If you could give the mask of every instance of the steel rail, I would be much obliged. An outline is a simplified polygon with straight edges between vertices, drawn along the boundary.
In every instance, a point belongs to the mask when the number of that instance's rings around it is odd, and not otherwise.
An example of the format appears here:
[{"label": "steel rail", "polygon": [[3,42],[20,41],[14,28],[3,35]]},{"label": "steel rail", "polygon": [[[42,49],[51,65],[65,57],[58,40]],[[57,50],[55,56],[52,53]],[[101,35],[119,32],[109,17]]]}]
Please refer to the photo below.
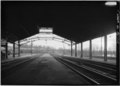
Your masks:
[{"label": "steel rail", "polygon": [[100,83],[91,78],[87,76],[81,72],[77,70],[71,66],[67,64],[61,60],[57,58],[54,58],[65,65],[71,69],[79,75],[84,77],[84,78],[88,80],[89,83],[90,81],[90,83],[99,85]]},{"label": "steel rail", "polygon": [[[112,68],[108,68],[103,66],[98,65],[100,64],[95,64],[88,62],[78,61],[86,65],[91,65],[105,69],[112,71],[114,71],[115,73],[116,70]],[[73,61],[72,59],[68,59],[68,60],[72,60]],[[66,59],[68,58],[63,58]]]},{"label": "steel rail", "polygon": [[66,60],[66,61],[70,62],[70,63],[75,65],[79,67],[81,67],[89,71],[91,71],[97,74],[101,74],[100,75],[113,80],[116,81],[116,79],[108,76],[103,72],[97,70],[90,67],[89,67],[82,65],[81,66],[72,61]]},{"label": "steel rail", "polygon": [[[84,62],[80,61],[82,65],[89,66],[99,67],[96,69],[100,68],[104,69],[105,72],[105,70],[109,71],[116,72],[116,70],[111,68],[104,67],[96,64],[92,64],[91,62],[91,64],[88,62]],[[71,61],[74,61],[71,59],[63,58]],[[78,63],[77,61],[76,63]],[[114,75],[113,74],[113,76],[114,76]]]},{"label": "steel rail", "polygon": [[[82,66],[79,65],[74,62],[69,61],[61,58],[56,58],[59,59],[59,62],[61,59],[62,63],[66,64],[70,66],[69,68],[72,67],[72,71],[74,69],[76,71],[76,69],[71,66],[69,65],[73,65],[79,68],[81,68],[85,70],[89,71],[100,76],[100,77],[105,78],[111,81],[116,82],[117,80],[115,78],[108,76],[103,73],[99,72],[101,71],[97,72],[99,71],[93,69],[93,68]],[[98,80],[95,80],[90,77],[89,77],[86,75],[82,73],[78,70],[77,71],[79,71],[81,75],[89,79],[90,80],[92,80],[90,81],[96,84],[100,84],[101,82],[102,81],[98,82]]]},{"label": "steel rail", "polygon": [[[15,63],[17,64],[13,64],[7,67],[3,67],[1,70],[1,72],[3,72],[10,69],[15,67],[21,64],[29,61],[35,59],[31,57],[32,58],[28,58],[25,60],[24,58],[24,61],[19,61],[21,62],[16,63],[16,60]],[[13,61],[13,63],[14,63],[14,62]]]}]

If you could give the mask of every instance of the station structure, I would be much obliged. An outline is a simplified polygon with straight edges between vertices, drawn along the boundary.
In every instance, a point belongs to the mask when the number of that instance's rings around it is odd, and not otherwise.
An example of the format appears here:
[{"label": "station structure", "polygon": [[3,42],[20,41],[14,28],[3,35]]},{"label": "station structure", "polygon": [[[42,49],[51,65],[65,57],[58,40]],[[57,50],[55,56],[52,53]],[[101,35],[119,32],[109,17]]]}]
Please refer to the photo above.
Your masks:
[{"label": "station structure", "polygon": [[[92,42],[95,38],[101,38],[101,40],[103,40],[102,46],[104,46],[103,49],[103,56],[100,56],[105,60],[102,62],[108,62],[108,35],[114,33],[115,33],[115,36],[116,40],[114,41],[116,44],[115,49],[116,57],[115,55],[116,65],[120,68],[119,64],[120,58],[119,53],[120,35],[120,6],[119,8],[120,3],[118,1],[116,6],[111,7],[105,6],[105,2],[99,2],[101,3],[95,2],[88,2],[91,4],[89,4],[85,2],[74,3],[74,4],[70,2],[69,3],[63,2],[57,3],[59,2],[51,2],[50,1],[51,5],[46,2],[42,2],[39,4],[33,5],[33,7],[34,9],[26,11],[22,14],[17,13],[18,11],[23,12],[22,10],[24,6],[23,4],[27,5],[25,9],[30,8],[28,4],[25,3],[12,3],[12,7],[9,2],[3,2],[2,1],[4,10],[2,10],[3,13],[7,13],[9,14],[4,15],[2,19],[3,23],[2,22],[1,35],[1,47],[5,47],[5,59],[8,59],[8,53],[9,55],[8,48],[8,43],[12,43],[13,50],[12,57],[15,58],[16,56],[16,48],[18,53],[17,53],[20,58],[21,54],[21,46],[28,43],[31,43],[31,53],[33,53],[32,50],[32,43],[38,40],[53,40],[58,41],[64,44],[66,44],[70,46],[70,56],[73,57],[84,58],[84,52],[83,45],[85,41],[89,41],[88,44],[89,50],[88,48],[89,55],[88,53],[89,60],[92,60],[94,56],[93,55],[93,49],[92,47],[94,46]],[[41,6],[39,8],[43,14],[42,13],[38,13],[38,8],[37,11],[33,11],[35,10],[37,6]],[[49,14],[49,10],[51,10],[52,11],[50,15],[59,15],[54,17],[54,19],[53,20]],[[26,20],[22,20],[20,16],[24,14]],[[18,4],[17,9],[19,10],[13,9],[14,5],[16,8],[16,4]],[[24,26],[26,25],[27,26],[26,22],[30,23],[26,29]],[[34,26],[37,21],[37,25],[40,27],[35,28]],[[43,24],[39,25],[41,22],[46,23],[50,22],[46,25]],[[54,23],[53,27],[50,27],[49,28],[49,24],[52,26],[51,23]],[[34,15],[35,19],[37,15],[37,17],[36,22],[33,16]],[[32,14],[28,14],[32,12],[31,11],[36,13]],[[7,5],[8,3],[8,7],[11,6],[8,9],[6,5]],[[5,16],[7,17],[8,16],[10,18],[6,19]],[[41,19],[38,23],[37,19]],[[80,24],[84,26],[80,28]],[[81,13],[78,13],[79,10],[81,10]],[[13,21],[10,22],[10,21],[13,17]],[[19,22],[15,21],[17,18]],[[32,22],[29,22],[29,17],[31,21]],[[32,5],[32,2],[28,3]],[[21,4],[21,8],[18,6]],[[64,17],[60,16],[64,14]],[[71,22],[71,21],[73,22],[73,27]],[[5,22],[9,22],[11,24],[9,24]],[[84,14],[85,10],[87,13]],[[87,18],[82,18],[83,16]],[[47,19],[44,20],[43,17]],[[86,28],[87,26],[91,28]],[[118,75],[119,73],[118,72],[120,71],[117,71]],[[15,13],[15,17],[13,13]],[[92,17],[93,18],[93,22],[92,21]],[[80,50],[79,48],[78,46],[80,46]],[[93,23],[95,24],[92,26]],[[30,24],[33,24],[33,26],[31,25]],[[71,17],[74,16],[74,18]],[[96,18],[94,18],[95,15]],[[77,51],[81,50],[80,51],[80,52]],[[80,23],[78,22],[81,21]],[[68,25],[63,25],[66,24]],[[119,78],[118,76],[116,77]]]}]

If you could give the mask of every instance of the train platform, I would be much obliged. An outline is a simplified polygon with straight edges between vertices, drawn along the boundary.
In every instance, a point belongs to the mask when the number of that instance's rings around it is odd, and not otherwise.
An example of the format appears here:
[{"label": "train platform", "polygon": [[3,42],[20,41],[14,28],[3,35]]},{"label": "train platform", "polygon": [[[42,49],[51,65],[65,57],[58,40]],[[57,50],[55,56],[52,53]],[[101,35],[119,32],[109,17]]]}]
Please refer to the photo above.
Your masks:
[{"label": "train platform", "polygon": [[79,76],[71,70],[59,62],[55,59],[51,55],[46,53],[41,56],[36,57],[35,59],[30,62],[25,64],[22,68],[18,68],[16,71],[9,75],[3,78],[2,79],[2,84],[6,85],[10,84],[8,85],[54,85],[54,84],[56,85],[77,84],[75,85],[80,84],[89,84],[89,82],[82,77]]},{"label": "train platform", "polygon": [[32,56],[37,55],[35,54],[22,54],[19,56],[17,55],[14,57],[11,55],[8,56],[8,59],[1,60],[1,63],[3,63],[11,61],[18,59],[19,59]]},{"label": "train platform", "polygon": [[116,59],[115,58],[113,59],[109,59],[106,61],[104,61],[103,57],[97,57],[99,58],[95,57],[92,57],[92,59],[88,58],[90,57],[86,57],[80,58],[82,57],[77,57],[66,55],[63,56],[68,57],[81,59],[88,61],[90,61],[102,63],[109,64],[116,65]]}]

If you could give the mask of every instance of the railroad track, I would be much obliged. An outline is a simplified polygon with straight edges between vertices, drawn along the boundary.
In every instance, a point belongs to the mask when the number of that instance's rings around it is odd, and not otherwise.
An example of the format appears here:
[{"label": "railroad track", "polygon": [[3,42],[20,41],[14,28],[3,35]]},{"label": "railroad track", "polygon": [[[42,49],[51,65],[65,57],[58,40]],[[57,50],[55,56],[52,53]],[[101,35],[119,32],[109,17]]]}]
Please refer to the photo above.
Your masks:
[{"label": "railroad track", "polygon": [[1,62],[1,67],[4,68],[9,66],[13,64],[20,63],[18,62],[23,61],[29,59],[29,57],[24,58],[16,59],[13,60],[2,63]]},{"label": "railroad track", "polygon": [[[33,56],[28,56],[24,58],[20,58],[9,61],[3,62],[1,64],[2,70],[3,70],[7,68],[12,66],[13,65],[17,65],[23,62],[26,62],[33,58],[34,57],[35,58],[37,58],[35,57],[39,55],[32,55]],[[41,55],[40,54],[40,56],[41,56]]]},{"label": "railroad track", "polygon": [[27,58],[20,59],[18,60],[14,60],[6,63],[2,63],[1,66],[1,77],[4,78],[10,74],[14,73],[15,71],[19,69],[27,63],[33,61],[36,57],[35,58],[31,57],[27,57]]},{"label": "railroad track", "polygon": [[101,64],[94,62],[90,61],[92,62],[83,60],[80,59],[70,58],[62,58],[64,59],[76,62],[78,64],[83,65],[94,68],[97,70],[101,71],[112,77],[116,78],[117,70],[116,66],[114,65],[115,66],[111,65],[107,65],[107,66],[104,64],[103,64],[99,63]]},{"label": "railroad track", "polygon": [[102,73],[102,72],[87,66],[78,64],[73,61],[72,61],[58,57],[56,57],[54,58],[63,64],[68,67],[79,75],[82,76],[92,84],[97,85],[95,84],[99,85],[99,84],[103,85],[101,84],[106,85],[104,84],[108,85],[106,84],[110,85],[108,84],[115,84],[113,85],[117,84],[117,82],[116,78],[112,77],[108,75],[105,74],[107,73]]}]

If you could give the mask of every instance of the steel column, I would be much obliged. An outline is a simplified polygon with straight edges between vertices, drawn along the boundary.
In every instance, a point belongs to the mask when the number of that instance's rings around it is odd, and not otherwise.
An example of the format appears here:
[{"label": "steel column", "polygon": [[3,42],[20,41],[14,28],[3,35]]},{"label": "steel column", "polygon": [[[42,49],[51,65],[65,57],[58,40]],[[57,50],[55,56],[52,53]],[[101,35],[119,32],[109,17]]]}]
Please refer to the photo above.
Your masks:
[{"label": "steel column", "polygon": [[32,40],[31,43],[31,54],[33,53],[32,50],[32,46],[33,48]]},{"label": "steel column", "polygon": [[5,50],[6,55],[5,53],[5,59],[8,59],[8,43],[6,39]]},{"label": "steel column", "polygon": [[104,38],[104,61],[107,61],[107,35],[105,35]]},{"label": "steel column", "polygon": [[18,40],[18,56],[20,56],[20,40]]},{"label": "steel column", "polygon": [[92,40],[90,40],[90,46],[89,44],[90,49],[89,47],[90,54],[89,52],[90,58],[91,60],[92,58]]},{"label": "steel column", "polygon": [[15,58],[15,41],[13,44],[13,58]]},{"label": "steel column", "polygon": [[120,47],[120,2],[117,2],[117,29],[116,33],[117,31],[116,36],[116,63],[118,68],[119,66],[118,70],[119,69],[117,72],[117,80],[119,83],[120,85],[120,79],[119,81],[120,74],[119,70],[120,72],[120,65],[119,67],[120,63],[119,64],[120,60],[120,49],[119,51]]},{"label": "steel column", "polygon": [[75,43],[75,57],[77,57],[77,43]]},{"label": "steel column", "polygon": [[81,59],[83,56],[83,45],[81,41]]},{"label": "steel column", "polygon": [[71,40],[71,56],[73,56],[73,44]]}]

